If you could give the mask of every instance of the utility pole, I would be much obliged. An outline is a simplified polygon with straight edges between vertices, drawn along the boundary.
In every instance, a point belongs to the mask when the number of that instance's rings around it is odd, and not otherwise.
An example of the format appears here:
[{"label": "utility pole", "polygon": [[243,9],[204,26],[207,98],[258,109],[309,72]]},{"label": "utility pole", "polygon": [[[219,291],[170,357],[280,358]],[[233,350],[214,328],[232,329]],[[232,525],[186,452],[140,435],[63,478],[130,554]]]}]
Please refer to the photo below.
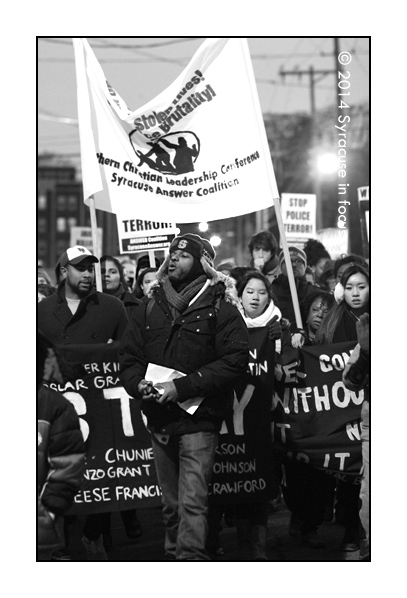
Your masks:
[{"label": "utility pole", "polygon": [[[335,73],[343,72],[343,68],[341,63],[338,59],[338,55],[340,54],[339,39],[340,38],[334,37],[334,57]],[[338,85],[338,79],[341,76],[338,74],[334,81],[335,87],[335,92],[337,104],[336,103],[337,109],[337,118],[341,114],[341,110],[339,107],[340,103],[340,99],[339,94],[342,91]]]},{"label": "utility pole", "polygon": [[[314,167],[313,186],[314,192],[317,198],[317,203],[316,226],[317,230],[323,228],[322,200],[321,193],[321,186],[319,174],[315,166],[315,160],[317,156],[319,141],[317,129],[315,97],[315,85],[326,76],[332,74],[336,75],[338,71],[338,64],[337,57],[339,53],[339,38],[334,38],[334,51],[335,69],[314,69],[311,65],[308,70],[288,70],[280,69],[279,73],[283,80],[287,76],[296,76],[300,78],[304,75],[308,75],[310,90],[310,100],[311,122],[312,126],[311,133],[311,143],[312,153],[314,160]],[[337,107],[338,105],[338,95],[339,91],[337,83],[337,77],[335,77],[335,99]],[[337,108],[338,114],[340,109]]]}]

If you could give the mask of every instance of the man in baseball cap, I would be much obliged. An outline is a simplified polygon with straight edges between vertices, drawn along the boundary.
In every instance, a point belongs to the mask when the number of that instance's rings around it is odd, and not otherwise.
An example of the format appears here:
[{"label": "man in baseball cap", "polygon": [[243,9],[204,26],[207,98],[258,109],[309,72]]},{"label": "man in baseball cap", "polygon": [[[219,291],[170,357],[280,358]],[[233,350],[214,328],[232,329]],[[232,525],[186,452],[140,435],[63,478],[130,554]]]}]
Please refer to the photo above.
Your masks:
[{"label": "man in baseball cap", "polygon": [[60,284],[61,280],[65,277],[61,269],[61,268],[65,268],[69,264],[74,266],[81,263],[83,260],[88,259],[89,263],[95,263],[99,262],[98,258],[91,253],[88,249],[80,245],[76,245],[67,249],[60,257],[58,261],[55,269],[55,273],[57,284],[58,286]]},{"label": "man in baseball cap", "polygon": [[95,281],[94,264],[100,261],[88,249],[82,246],[77,245],[67,249],[58,260],[57,271],[58,288],[56,293],[40,302],[38,309],[39,326],[46,336],[55,344],[77,344],[102,343],[111,339],[118,340],[122,335],[127,324],[127,317],[125,309],[121,301],[115,298],[96,291],[94,285]]},{"label": "man in baseball cap", "polygon": [[[58,262],[57,271],[58,288],[56,293],[43,299],[38,305],[38,327],[55,346],[66,345],[97,344],[120,340],[127,326],[128,318],[123,302],[116,297],[97,291],[94,285],[95,279],[94,266],[99,260],[86,248],[78,245],[69,248],[62,254]],[[108,560],[102,541],[102,533],[106,527],[106,514],[95,513],[88,515],[85,522],[83,542],[87,552],[87,560]],[[59,560],[56,556],[53,560]]]},{"label": "man in baseball cap", "polygon": [[90,262],[94,262],[95,263],[99,262],[98,258],[91,253],[88,249],[80,245],[76,245],[67,249],[62,255],[59,260],[59,264],[64,267],[68,264],[74,265],[74,266],[82,262],[83,260],[88,258]]}]

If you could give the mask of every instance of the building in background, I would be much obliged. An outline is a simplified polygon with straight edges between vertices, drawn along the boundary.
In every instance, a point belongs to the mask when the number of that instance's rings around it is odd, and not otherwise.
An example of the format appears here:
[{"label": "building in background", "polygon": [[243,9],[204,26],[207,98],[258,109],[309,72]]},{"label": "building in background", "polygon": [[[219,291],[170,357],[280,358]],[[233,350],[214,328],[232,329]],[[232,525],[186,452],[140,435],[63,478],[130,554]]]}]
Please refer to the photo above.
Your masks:
[{"label": "building in background", "polygon": [[[58,259],[70,244],[70,228],[78,226],[90,226],[90,212],[88,206],[84,205],[82,181],[77,178],[76,168],[68,163],[49,155],[44,155],[38,157],[37,180],[37,255],[38,263],[52,273]],[[102,228],[104,232],[103,253],[118,254],[118,242],[116,220],[115,214],[98,211],[97,216],[98,227]]]}]

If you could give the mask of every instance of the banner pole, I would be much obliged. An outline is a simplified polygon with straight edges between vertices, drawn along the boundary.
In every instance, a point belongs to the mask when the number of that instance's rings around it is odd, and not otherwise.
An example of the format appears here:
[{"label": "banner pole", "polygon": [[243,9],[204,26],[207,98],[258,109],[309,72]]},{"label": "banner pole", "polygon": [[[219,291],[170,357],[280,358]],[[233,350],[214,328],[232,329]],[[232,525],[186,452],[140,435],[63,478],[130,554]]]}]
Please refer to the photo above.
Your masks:
[{"label": "banner pole", "polygon": [[[280,199],[268,142],[262,117],[260,102],[258,96],[256,83],[248,45],[246,37],[243,44],[245,61],[248,75],[253,91],[252,96],[255,107],[255,112],[257,119],[258,128],[261,141],[265,155],[270,154],[270,165],[266,160],[268,176],[271,190],[271,194],[273,201],[281,240],[283,249],[292,301],[294,309],[296,323],[297,327],[302,329],[302,322],[296,286],[285,233],[280,204]],[[262,120],[260,123],[260,116]]]},{"label": "banner pole", "polygon": [[[92,239],[94,254],[100,260],[100,250],[98,242],[97,227],[96,213],[94,196],[92,194],[89,198],[90,217],[91,223]],[[102,292],[102,284],[101,275],[100,262],[94,264],[95,269],[96,283],[96,290]]]},{"label": "banner pole", "polygon": [[149,263],[151,268],[155,268],[155,254],[154,250],[150,250],[148,251],[149,259]]},{"label": "banner pole", "polygon": [[276,217],[280,235],[280,239],[282,243],[290,289],[294,309],[296,324],[298,328],[303,328],[298,298],[292,266],[287,242],[284,229],[284,224],[282,218],[280,199],[277,197],[273,197]]}]

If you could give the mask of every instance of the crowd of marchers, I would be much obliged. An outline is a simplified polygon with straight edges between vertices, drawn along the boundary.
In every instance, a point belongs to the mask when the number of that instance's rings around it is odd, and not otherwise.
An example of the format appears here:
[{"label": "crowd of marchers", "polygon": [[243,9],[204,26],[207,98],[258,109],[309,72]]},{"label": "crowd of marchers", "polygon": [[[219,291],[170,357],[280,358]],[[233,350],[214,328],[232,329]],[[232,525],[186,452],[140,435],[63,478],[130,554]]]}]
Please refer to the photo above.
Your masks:
[{"label": "crowd of marchers", "polygon": [[[291,513],[288,532],[318,551],[327,545],[317,532],[324,521],[334,520],[343,527],[342,551],[359,551],[359,560],[370,560],[369,471],[370,274],[368,261],[358,255],[345,255],[333,260],[321,242],[311,238],[303,247],[288,246],[301,319],[292,296],[285,256],[272,233],[261,230],[249,242],[250,264],[240,265],[233,260],[216,264],[216,251],[208,240],[190,232],[174,238],[163,261],[144,255],[137,260],[105,254],[99,259],[83,246],[71,246],[58,258],[53,278],[43,267],[38,267],[37,396],[38,427],[38,561],[71,561],[69,546],[69,509],[82,485],[86,466],[86,450],[75,409],[63,395],[50,388],[50,382],[64,383],[73,375],[70,364],[61,357],[59,346],[117,342],[120,367],[120,380],[129,395],[139,400],[148,425],[157,477],[162,493],[162,514],[165,530],[161,560],[210,561],[222,554],[221,521],[235,527],[237,553],[242,561],[268,561],[266,535],[270,511],[283,500]],[[234,389],[251,383],[249,330],[255,327],[267,330],[267,341],[274,351],[350,341],[357,343],[343,373],[343,383],[351,390],[365,390],[360,416],[363,469],[361,484],[339,481],[307,464],[286,458],[279,462],[274,457],[270,427],[261,422],[251,434],[261,434],[270,454],[273,481],[259,499],[233,505],[209,505],[208,496],[220,429],[233,404]],[[81,536],[86,560],[106,561],[112,546],[111,513],[90,513],[85,519]],[[120,511],[127,537],[141,540],[146,533],[139,521],[136,508]],[[145,375],[150,362],[182,372],[183,376],[155,385]],[[187,401],[199,398],[198,407],[192,415],[180,406]],[[102,291],[95,290],[95,263],[100,263]]]}]

